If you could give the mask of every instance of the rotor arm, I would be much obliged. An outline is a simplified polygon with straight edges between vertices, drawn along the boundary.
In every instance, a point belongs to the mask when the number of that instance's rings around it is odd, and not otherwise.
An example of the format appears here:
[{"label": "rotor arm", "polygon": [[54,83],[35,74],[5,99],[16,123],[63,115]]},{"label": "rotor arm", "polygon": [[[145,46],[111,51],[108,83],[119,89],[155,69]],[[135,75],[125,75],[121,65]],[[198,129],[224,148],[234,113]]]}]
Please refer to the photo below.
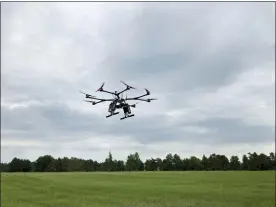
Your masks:
[{"label": "rotor arm", "polygon": [[122,92],[117,93],[118,96],[122,93],[128,90],[133,89],[137,89],[129,85],[122,81],[120,82],[123,83],[126,87],[127,88],[121,91]]},{"label": "rotor arm", "polygon": [[90,99],[98,100],[103,102],[104,101],[113,101],[115,99],[104,99],[93,97],[87,97]]},{"label": "rotor arm", "polygon": [[108,94],[116,95],[116,93],[104,90],[103,88],[105,84],[105,82],[103,82],[100,88],[97,89],[96,92],[100,91],[101,92],[110,93]]},{"label": "rotor arm", "polygon": [[112,92],[104,90],[100,90],[101,92],[110,93],[108,94],[117,95],[113,92]]},{"label": "rotor arm", "polygon": [[139,96],[131,98],[127,98],[126,100],[140,100],[138,99],[149,95],[150,95],[150,93],[146,88],[145,91],[146,89],[146,94]]},{"label": "rotor arm", "polygon": [[141,101],[150,102],[153,100],[158,100],[156,98],[152,98],[146,99],[137,98],[133,99],[134,98],[130,99],[127,100],[137,100]]},{"label": "rotor arm", "polygon": [[119,95],[124,92],[130,89],[128,88],[125,89],[116,94],[117,95]]},{"label": "rotor arm", "polygon": [[95,105],[106,101],[103,100],[97,101],[98,102],[92,101],[84,100],[87,102],[92,103],[92,105]]}]

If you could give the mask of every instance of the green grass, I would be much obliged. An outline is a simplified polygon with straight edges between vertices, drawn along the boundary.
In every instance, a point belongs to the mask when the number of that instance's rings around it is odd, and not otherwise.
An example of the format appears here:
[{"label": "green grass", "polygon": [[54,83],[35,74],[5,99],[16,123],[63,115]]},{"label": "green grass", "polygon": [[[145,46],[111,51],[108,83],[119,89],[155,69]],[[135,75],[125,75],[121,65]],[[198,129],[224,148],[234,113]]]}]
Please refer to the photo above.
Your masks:
[{"label": "green grass", "polygon": [[89,207],[116,207],[195,207],[275,207],[275,171],[267,171],[265,172],[150,172],[96,173],[14,173],[14,174],[2,173],[1,181],[2,207]]}]

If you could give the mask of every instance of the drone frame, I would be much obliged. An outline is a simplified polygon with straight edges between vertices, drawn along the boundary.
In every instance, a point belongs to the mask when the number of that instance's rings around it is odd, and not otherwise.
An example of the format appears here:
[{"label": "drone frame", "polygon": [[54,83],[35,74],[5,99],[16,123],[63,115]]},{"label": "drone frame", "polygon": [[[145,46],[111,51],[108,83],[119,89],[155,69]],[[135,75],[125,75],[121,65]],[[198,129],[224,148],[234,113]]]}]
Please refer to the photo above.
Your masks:
[{"label": "drone frame", "polygon": [[[110,94],[111,94],[117,97],[117,100],[119,100],[121,99],[125,101],[132,100],[136,100],[148,102],[151,102],[151,100],[158,100],[154,98],[147,99],[143,99],[141,98],[150,95],[150,91],[149,90],[145,88],[146,94],[130,98],[127,98],[127,96],[124,100],[122,96],[120,99],[120,94],[121,94],[131,89],[137,89],[121,81],[126,87],[125,89],[119,92],[111,92],[103,89],[105,82],[102,83],[101,87],[96,90],[96,92],[104,92]],[[79,91],[84,94],[85,94],[87,99],[93,99],[90,101],[91,100],[86,100],[84,101],[92,103],[92,105],[95,105],[104,102],[108,101],[112,101],[116,100],[116,98],[111,99],[97,98],[96,97],[86,93]],[[114,111],[112,111],[110,115],[106,116],[106,118],[117,114],[120,112],[115,112],[116,108]],[[125,117],[122,117],[121,120],[126,118],[134,116],[134,114],[126,115],[125,113]],[[130,107],[135,107],[136,104],[131,105],[127,104],[129,108]],[[97,101],[91,101],[93,100],[99,100]]]}]

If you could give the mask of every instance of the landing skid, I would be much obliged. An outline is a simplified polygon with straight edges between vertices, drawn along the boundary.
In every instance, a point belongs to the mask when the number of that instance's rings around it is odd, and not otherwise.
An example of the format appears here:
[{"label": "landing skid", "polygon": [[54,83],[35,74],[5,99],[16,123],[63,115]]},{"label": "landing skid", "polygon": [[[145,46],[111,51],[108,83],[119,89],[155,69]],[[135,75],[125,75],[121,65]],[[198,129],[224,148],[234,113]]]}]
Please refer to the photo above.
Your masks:
[{"label": "landing skid", "polygon": [[116,112],[112,114],[106,116],[106,118],[108,118],[115,115],[119,114],[119,112]]},{"label": "landing skid", "polygon": [[126,116],[119,119],[121,120],[132,117],[135,115],[133,114]]}]

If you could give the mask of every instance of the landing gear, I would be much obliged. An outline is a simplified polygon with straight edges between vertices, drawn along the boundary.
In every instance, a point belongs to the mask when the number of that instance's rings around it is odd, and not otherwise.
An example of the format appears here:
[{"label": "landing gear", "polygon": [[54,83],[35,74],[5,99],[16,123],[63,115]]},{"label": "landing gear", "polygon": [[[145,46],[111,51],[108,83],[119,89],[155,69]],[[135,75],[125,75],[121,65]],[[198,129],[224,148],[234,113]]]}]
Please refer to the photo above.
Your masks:
[{"label": "landing gear", "polygon": [[120,113],[118,112],[113,112],[115,113],[111,113],[111,114],[106,116],[106,118],[108,118],[114,115],[116,115]]},{"label": "landing gear", "polygon": [[120,119],[121,120],[125,119],[126,118],[133,117],[134,115],[135,114],[131,114],[131,111],[129,105],[125,105],[123,108],[125,116]]},{"label": "landing gear", "polygon": [[132,117],[135,115],[133,114],[129,114],[131,115],[127,115],[124,117],[120,118],[120,120],[121,120]]}]

